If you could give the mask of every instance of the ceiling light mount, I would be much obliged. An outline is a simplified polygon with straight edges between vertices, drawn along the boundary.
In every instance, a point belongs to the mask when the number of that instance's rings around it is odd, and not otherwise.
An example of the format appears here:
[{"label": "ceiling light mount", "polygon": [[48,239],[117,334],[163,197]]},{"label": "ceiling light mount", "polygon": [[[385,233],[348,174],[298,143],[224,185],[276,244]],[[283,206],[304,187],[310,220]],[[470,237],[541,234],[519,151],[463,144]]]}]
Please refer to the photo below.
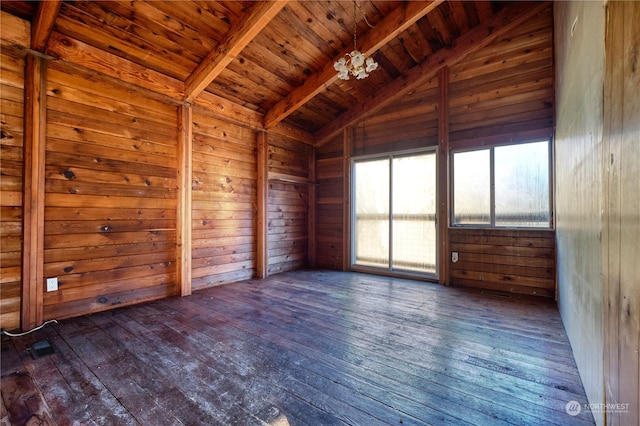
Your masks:
[{"label": "ceiling light mount", "polygon": [[353,51],[347,54],[334,63],[334,68],[338,73],[338,78],[345,80],[349,80],[349,75],[353,76],[357,79],[363,79],[369,76],[369,73],[377,69],[378,64],[372,57],[368,57],[357,49],[357,37],[356,4],[354,0],[354,12],[353,16],[354,26],[354,32],[353,36],[354,46]]}]

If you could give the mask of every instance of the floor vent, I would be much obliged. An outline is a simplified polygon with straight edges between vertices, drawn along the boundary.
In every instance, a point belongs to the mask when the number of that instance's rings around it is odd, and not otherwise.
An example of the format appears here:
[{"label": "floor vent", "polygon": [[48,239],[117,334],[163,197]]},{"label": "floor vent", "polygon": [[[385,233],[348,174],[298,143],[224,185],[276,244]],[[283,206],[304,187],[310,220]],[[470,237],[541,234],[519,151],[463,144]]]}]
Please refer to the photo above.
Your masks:
[{"label": "floor vent", "polygon": [[45,339],[46,340],[39,341],[34,343],[29,346],[29,350],[33,359],[37,359],[44,356],[52,354],[55,352],[53,347],[49,341]]}]

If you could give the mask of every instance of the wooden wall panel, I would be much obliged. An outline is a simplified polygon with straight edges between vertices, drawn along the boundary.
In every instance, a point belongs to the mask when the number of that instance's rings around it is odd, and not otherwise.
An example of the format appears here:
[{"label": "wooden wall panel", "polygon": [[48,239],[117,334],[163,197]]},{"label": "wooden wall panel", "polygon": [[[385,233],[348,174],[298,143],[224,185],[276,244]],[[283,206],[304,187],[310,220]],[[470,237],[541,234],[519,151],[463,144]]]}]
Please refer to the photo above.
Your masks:
[{"label": "wooden wall panel", "polygon": [[[603,167],[611,161],[605,157],[602,138],[604,125],[603,96],[605,60],[605,33],[606,11],[601,3],[572,1],[568,2],[554,2],[555,34],[555,57],[557,73],[556,96],[557,124],[555,135],[555,179],[558,303],[560,313],[589,402],[598,403],[605,402],[603,355],[605,350],[604,333],[603,267],[602,226],[605,204],[603,197]],[[597,425],[606,425],[603,409],[592,412]]]},{"label": "wooden wall panel", "polygon": [[638,61],[640,54],[640,2],[608,2],[607,7],[605,46],[606,58],[604,97],[603,164],[604,162],[602,233],[604,304],[604,360],[605,400],[593,402],[629,404],[622,410],[609,410],[604,418],[609,425],[640,425],[640,261],[640,162],[640,73],[638,69]]},{"label": "wooden wall panel", "polygon": [[270,274],[303,268],[307,265],[308,241],[309,199],[310,181],[309,160],[313,147],[281,136],[271,134],[268,138],[268,170],[269,178],[267,219],[268,241],[268,273]]},{"label": "wooden wall panel", "polygon": [[193,118],[192,197],[192,267],[192,290],[250,278],[255,274],[256,262],[256,185],[257,175],[256,152],[256,133],[245,128],[225,122],[194,110]]},{"label": "wooden wall panel", "polygon": [[374,115],[363,120],[354,127],[354,140],[352,148],[352,155],[356,156],[420,148],[437,145],[438,141],[438,79],[434,78],[423,84],[420,88]]},{"label": "wooden wall panel", "polygon": [[340,135],[333,140],[317,149],[316,158],[316,266],[321,267],[341,270],[343,266],[343,237],[344,233],[343,220],[344,191],[343,148],[343,139]]},{"label": "wooden wall panel", "polygon": [[450,251],[458,253],[459,260],[455,262],[449,261],[451,284],[493,290],[501,292],[525,294],[555,298],[555,233],[551,230],[468,229],[451,228],[449,232],[450,236]]},{"label": "wooden wall panel", "polygon": [[470,55],[458,63],[450,66],[449,110],[450,142],[454,148],[457,141],[492,137],[498,134],[515,134],[543,128],[552,129],[554,121],[553,52],[553,30],[552,6],[550,3],[547,10],[508,35],[497,40],[490,45]]},{"label": "wooden wall panel", "polygon": [[47,117],[44,276],[59,278],[59,290],[44,293],[44,318],[63,318],[176,294],[176,200],[177,112],[175,107],[148,99],[130,90],[117,88],[98,77],[87,78],[58,63],[51,63],[48,72],[47,99]]},{"label": "wooden wall panel", "polygon": [[309,186],[269,182],[268,211],[268,273],[270,274],[303,268],[307,265],[308,223],[308,200]]},{"label": "wooden wall panel", "polygon": [[0,142],[0,328],[11,330],[20,327],[21,292],[22,228],[23,153],[24,79],[24,58],[8,49],[0,50],[0,91],[2,95],[1,105]]}]

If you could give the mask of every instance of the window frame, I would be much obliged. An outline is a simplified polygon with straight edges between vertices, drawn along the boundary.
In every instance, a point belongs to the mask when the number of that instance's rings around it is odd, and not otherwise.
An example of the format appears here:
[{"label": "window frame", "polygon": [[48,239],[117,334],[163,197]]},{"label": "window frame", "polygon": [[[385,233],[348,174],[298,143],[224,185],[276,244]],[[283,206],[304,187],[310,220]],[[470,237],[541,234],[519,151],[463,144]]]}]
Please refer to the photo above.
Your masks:
[{"label": "window frame", "polygon": [[[554,149],[552,137],[541,137],[539,138],[529,139],[516,142],[510,141],[481,144],[450,149],[450,171],[449,169],[450,189],[449,198],[450,208],[448,218],[450,227],[459,228],[505,229],[541,230],[542,231],[555,230],[554,199],[554,166],[553,151]],[[508,226],[496,225],[495,204],[495,148],[501,147],[523,145],[537,142],[547,142],[548,154],[548,173],[549,219],[547,226]],[[454,154],[458,153],[478,151],[489,150],[490,196],[490,223],[486,224],[467,224],[455,223],[454,219],[455,217],[455,167]]]},{"label": "window frame", "polygon": [[[349,258],[349,267],[352,271],[373,273],[385,275],[428,280],[438,280],[440,268],[440,231],[438,225],[438,217],[439,193],[437,189],[440,184],[438,170],[438,146],[429,146],[415,149],[402,150],[350,157],[350,174],[349,197],[351,201],[349,209]],[[419,272],[393,267],[393,231],[390,220],[389,241],[389,267],[379,267],[363,265],[356,263],[356,242],[355,238],[356,214],[355,190],[356,186],[355,165],[359,162],[374,161],[378,159],[389,159],[389,218],[393,217],[393,159],[420,155],[423,154],[435,154],[435,165],[436,205],[435,220],[436,228],[435,240],[436,238],[435,257],[436,261],[435,272]]]}]

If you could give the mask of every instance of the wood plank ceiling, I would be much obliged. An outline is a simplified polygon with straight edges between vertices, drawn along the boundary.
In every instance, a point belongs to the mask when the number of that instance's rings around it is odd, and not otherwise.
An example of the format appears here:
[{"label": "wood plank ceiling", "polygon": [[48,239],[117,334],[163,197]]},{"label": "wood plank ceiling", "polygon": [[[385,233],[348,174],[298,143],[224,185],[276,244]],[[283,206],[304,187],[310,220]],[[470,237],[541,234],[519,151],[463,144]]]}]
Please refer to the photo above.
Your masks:
[{"label": "wood plank ceiling", "polygon": [[124,0],[61,2],[54,1],[40,2],[2,0],[1,9],[32,22],[32,48],[52,57],[82,64],[91,61],[97,51],[111,59],[112,75],[131,75],[134,82],[149,80],[148,87],[183,102],[227,102],[256,113],[265,129],[283,125],[305,134],[312,143],[333,130],[337,121],[365,103],[395,80],[405,77],[436,52],[450,48],[458,38],[492,17],[509,3],[503,2],[434,0],[425,2],[357,1],[355,20],[358,49],[374,56],[380,67],[365,80],[339,80],[332,63],[353,48],[354,3],[349,1],[294,1],[276,2],[187,0],[177,1],[134,1]]}]

